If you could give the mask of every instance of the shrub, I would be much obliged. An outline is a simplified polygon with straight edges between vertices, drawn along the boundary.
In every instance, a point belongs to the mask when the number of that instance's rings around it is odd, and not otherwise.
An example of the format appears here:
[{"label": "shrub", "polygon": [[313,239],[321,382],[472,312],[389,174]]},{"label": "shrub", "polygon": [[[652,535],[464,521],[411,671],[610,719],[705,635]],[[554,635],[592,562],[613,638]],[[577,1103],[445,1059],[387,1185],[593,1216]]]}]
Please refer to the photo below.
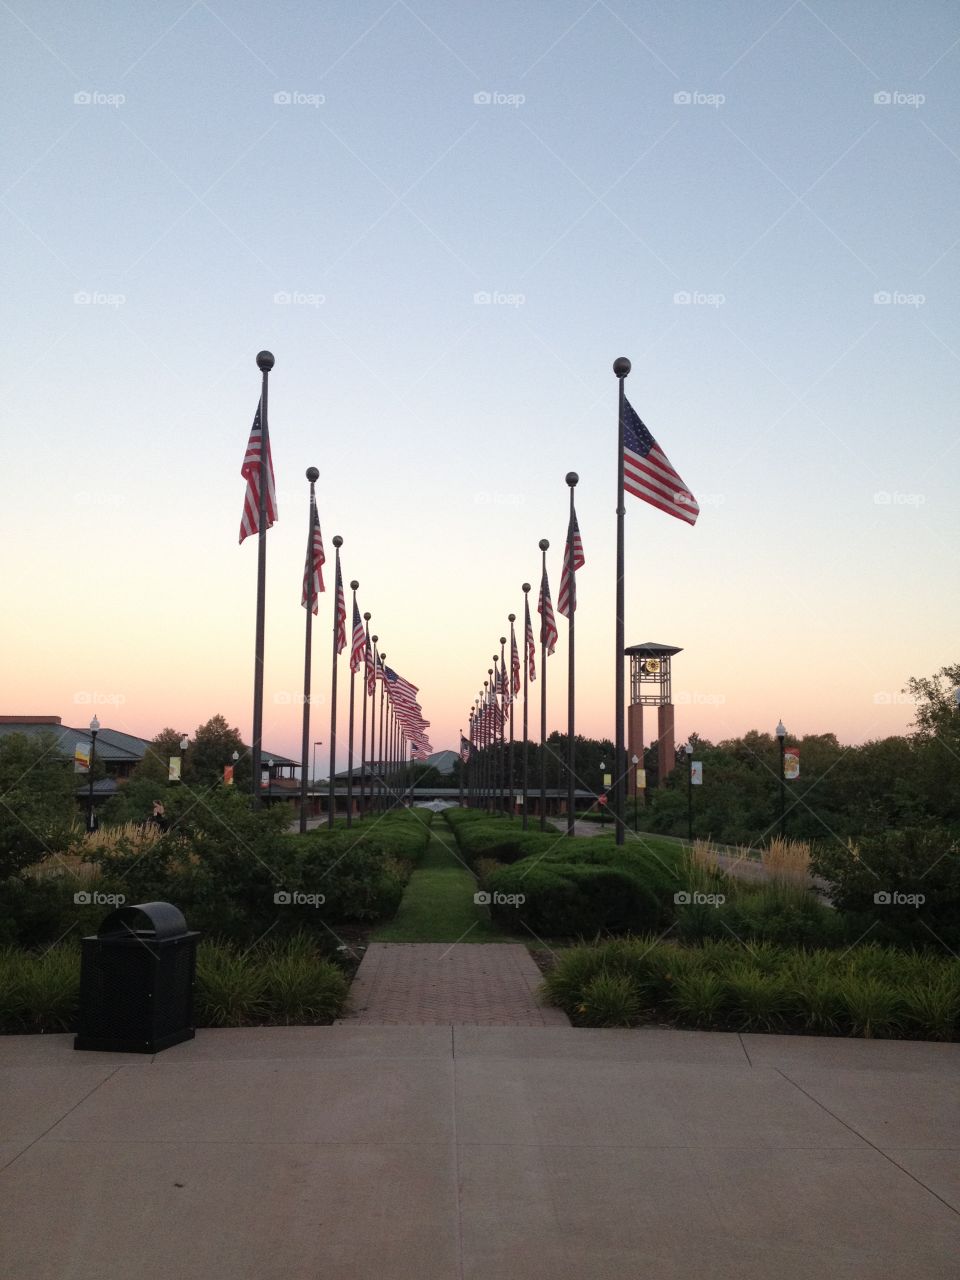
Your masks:
[{"label": "shrub", "polygon": [[782,1028],[790,1011],[790,996],[788,988],[782,977],[775,973],[765,972],[756,964],[742,962],[729,967],[724,976],[728,1004],[734,1018],[742,1030],[774,1031]]},{"label": "shrub", "polygon": [[262,966],[257,966],[250,953],[239,951],[233,944],[208,942],[198,948],[196,986],[194,1005],[196,1024],[202,1026],[233,1026],[259,1022],[266,1014],[265,976]]},{"label": "shrub", "polygon": [[[815,853],[812,869],[831,884],[831,900],[838,910],[850,916],[850,929],[870,930],[873,938],[908,946],[960,948],[960,841],[954,833],[942,828],[908,828],[861,839],[857,845],[842,846],[835,842]],[[925,900],[919,905],[910,900],[921,893]],[[876,894],[886,895],[886,900],[876,901]]]},{"label": "shrub", "polygon": [[589,980],[583,990],[581,1002],[577,1008],[578,1022],[585,1026],[600,1027],[627,1027],[635,1025],[641,1016],[642,1000],[635,983],[627,976],[602,973]]},{"label": "shrub", "polygon": [[74,1024],[79,1005],[79,954],[75,947],[59,946],[50,949],[41,955],[9,949],[0,953],[0,1032],[53,1032],[69,1030]]},{"label": "shrub", "polygon": [[903,1017],[902,998],[896,989],[874,977],[863,976],[850,972],[841,984],[840,991],[845,1013],[849,1020],[854,1035],[870,1038],[896,1035],[902,1025]]},{"label": "shrub", "polygon": [[726,992],[723,980],[718,974],[707,971],[694,971],[680,975],[673,985],[671,1002],[677,1013],[697,1027],[710,1027],[717,1022],[724,1008]]}]

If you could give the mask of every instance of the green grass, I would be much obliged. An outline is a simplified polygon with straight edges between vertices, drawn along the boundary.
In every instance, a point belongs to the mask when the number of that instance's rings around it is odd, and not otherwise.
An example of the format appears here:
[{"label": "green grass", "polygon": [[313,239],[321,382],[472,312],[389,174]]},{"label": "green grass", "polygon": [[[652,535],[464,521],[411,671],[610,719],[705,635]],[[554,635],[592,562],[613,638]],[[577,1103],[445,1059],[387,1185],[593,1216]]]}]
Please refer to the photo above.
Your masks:
[{"label": "green grass", "polygon": [[488,907],[475,904],[474,896],[478,888],[476,880],[460,859],[452,832],[442,827],[432,830],[429,843],[417,870],[413,874],[406,888],[397,915],[372,935],[374,941],[398,943],[515,942],[516,938],[501,933],[490,920]]}]

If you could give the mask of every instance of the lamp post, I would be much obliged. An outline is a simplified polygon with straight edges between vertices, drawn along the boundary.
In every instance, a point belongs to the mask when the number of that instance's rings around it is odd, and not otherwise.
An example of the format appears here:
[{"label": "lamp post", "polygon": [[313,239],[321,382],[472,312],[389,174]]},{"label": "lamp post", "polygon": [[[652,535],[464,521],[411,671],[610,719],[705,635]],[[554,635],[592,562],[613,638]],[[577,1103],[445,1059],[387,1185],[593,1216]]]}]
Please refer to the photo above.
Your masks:
[{"label": "lamp post", "polygon": [[780,768],[780,835],[782,839],[785,835],[785,742],[786,730],[781,719],[776,726],[775,734],[779,742]]},{"label": "lamp post", "polygon": [[[604,795],[605,778],[606,764],[602,759],[600,763],[601,777],[601,797],[605,796]],[[605,827],[606,804],[601,802],[601,826]]]},{"label": "lamp post", "polygon": [[181,781],[185,781],[185,773],[186,755],[189,744],[189,739],[186,734],[181,737],[179,745],[181,753]]},{"label": "lamp post", "polygon": [[89,725],[91,736],[91,751],[89,769],[88,804],[87,826],[88,832],[93,832],[95,828],[94,805],[94,774],[97,734],[100,728],[99,718],[95,714]]},{"label": "lamp post", "polygon": [[636,835],[638,831],[638,797],[639,789],[637,772],[639,763],[639,757],[634,753],[631,758],[631,763],[633,767],[634,792],[633,796],[634,818],[634,829]]},{"label": "lamp post", "polygon": [[687,742],[684,747],[687,759],[687,776],[688,784],[687,791],[688,803],[687,807],[688,811],[688,842],[692,843],[693,837],[692,810],[692,761],[693,747],[691,743]]}]

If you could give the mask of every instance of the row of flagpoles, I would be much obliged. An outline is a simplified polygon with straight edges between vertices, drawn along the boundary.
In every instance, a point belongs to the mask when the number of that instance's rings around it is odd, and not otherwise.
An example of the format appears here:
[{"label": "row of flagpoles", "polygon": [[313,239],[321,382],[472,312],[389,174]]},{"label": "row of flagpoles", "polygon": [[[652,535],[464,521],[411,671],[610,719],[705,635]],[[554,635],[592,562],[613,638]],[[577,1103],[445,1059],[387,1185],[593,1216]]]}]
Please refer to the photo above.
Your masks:
[{"label": "row of flagpoles", "polygon": [[[624,497],[626,492],[693,526],[700,506],[625,396],[624,382],[632,367],[628,359],[620,356],[612,366],[618,381],[618,425],[615,644],[615,748],[613,766],[613,807],[617,844],[624,843],[625,780],[628,772],[624,740],[625,695],[624,684]],[[496,652],[483,687],[468,714],[470,737],[461,736],[461,758],[479,771],[469,782],[474,796],[489,807],[514,812],[514,701],[519,693],[521,664],[515,636],[515,615],[510,612],[510,675],[505,664],[506,637],[501,635],[499,661]],[[586,561],[574,503],[574,489],[580,477],[573,471],[565,476],[569,491],[569,513],[557,610],[568,619],[567,835],[575,834],[575,649],[576,573]],[[551,600],[546,561],[549,540],[541,539],[541,580],[537,610],[540,615],[540,829],[546,831],[546,658],[554,653],[559,634]],[[530,583],[524,583],[523,719],[521,777],[523,830],[528,827],[528,685],[536,680],[535,643],[529,607]],[[509,745],[505,736],[509,718]]]},{"label": "row of flagpoles", "polygon": [[[417,694],[419,689],[385,664],[386,654],[378,649],[379,637],[370,633],[371,613],[360,614],[357,598],[358,581],[351,580],[352,604],[346,818],[349,826],[353,817],[355,749],[355,676],[364,668],[359,787],[359,816],[375,805],[381,808],[388,804],[387,776],[404,768],[409,748],[410,761],[427,759],[432,750]],[[241,470],[246,486],[239,542],[254,533],[258,534],[258,559],[252,747],[253,793],[255,806],[260,804],[265,614],[266,532],[277,520],[277,500],[268,424],[268,376],[275,363],[272,353],[263,350],[256,358],[262,375],[261,394]],[[307,829],[312,647],[312,619],[318,613],[319,595],[325,591],[322,568],[326,561],[316,499],[317,468],[311,467],[305,472],[309,485],[309,527],[301,603],[306,611],[301,772],[300,831]],[[328,824],[333,826],[335,809],[338,657],[347,646],[346,609],[340,554],[343,539],[337,534],[333,539],[335,550],[335,602],[332,630],[331,712],[328,797]],[[377,681],[380,685],[379,709],[376,705]],[[370,768],[370,789],[367,793],[367,764]]]}]

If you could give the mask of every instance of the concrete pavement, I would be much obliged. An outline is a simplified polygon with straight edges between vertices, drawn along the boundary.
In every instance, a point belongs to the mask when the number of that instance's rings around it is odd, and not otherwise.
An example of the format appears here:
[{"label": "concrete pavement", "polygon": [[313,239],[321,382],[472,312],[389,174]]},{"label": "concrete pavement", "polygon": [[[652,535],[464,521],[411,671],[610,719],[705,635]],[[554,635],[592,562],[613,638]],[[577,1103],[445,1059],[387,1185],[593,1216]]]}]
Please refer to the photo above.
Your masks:
[{"label": "concrete pavement", "polygon": [[132,1273],[202,1280],[461,1280],[725,1279],[954,1280],[960,1265],[960,1045],[856,1041],[666,1030],[606,1031],[571,1027],[340,1026],[209,1031],[154,1058],[73,1052],[69,1036],[0,1038],[0,1253],[5,1280],[127,1280]]}]

